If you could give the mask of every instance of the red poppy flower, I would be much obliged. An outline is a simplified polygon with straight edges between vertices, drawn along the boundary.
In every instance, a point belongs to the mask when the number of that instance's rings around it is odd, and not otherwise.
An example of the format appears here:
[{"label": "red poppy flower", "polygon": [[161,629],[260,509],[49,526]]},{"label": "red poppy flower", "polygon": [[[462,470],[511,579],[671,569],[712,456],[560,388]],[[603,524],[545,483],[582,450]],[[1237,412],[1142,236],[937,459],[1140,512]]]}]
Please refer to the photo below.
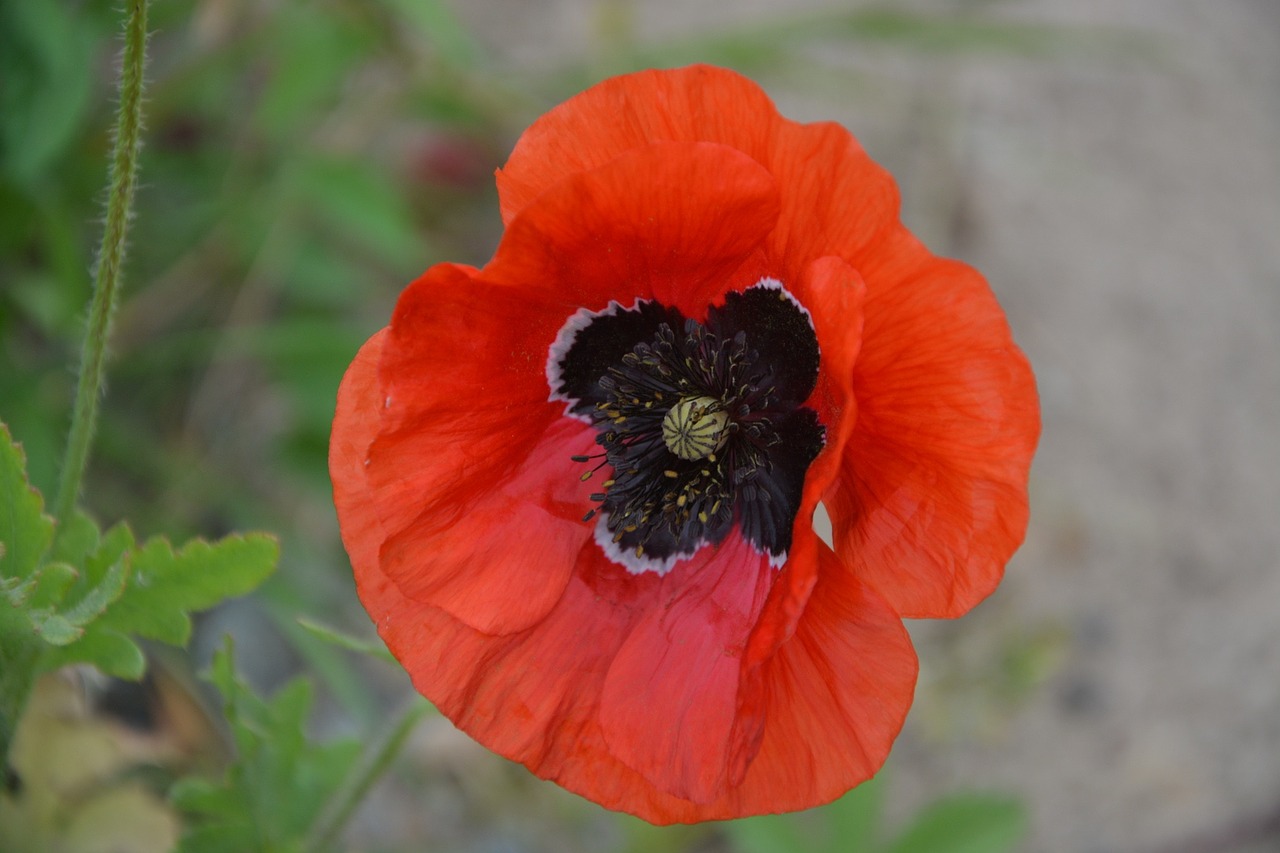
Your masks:
[{"label": "red poppy flower", "polygon": [[[358,353],[339,391],[330,460],[340,524],[364,605],[418,688],[460,727],[485,745],[588,798],[660,824],[805,808],[828,801],[873,775],[884,762],[912,699],[918,666],[901,617],[955,617],[991,593],[1026,529],[1026,478],[1039,427],[1033,377],[986,282],[968,266],[934,257],[898,223],[895,184],[840,126],[785,121],[757,85],[727,70],[696,67],[611,78],[550,112],[527,130],[497,178],[506,230],[492,261],[481,270],[444,263],[405,289],[390,321]],[[820,500],[834,523],[834,550],[816,537],[811,519]]]}]

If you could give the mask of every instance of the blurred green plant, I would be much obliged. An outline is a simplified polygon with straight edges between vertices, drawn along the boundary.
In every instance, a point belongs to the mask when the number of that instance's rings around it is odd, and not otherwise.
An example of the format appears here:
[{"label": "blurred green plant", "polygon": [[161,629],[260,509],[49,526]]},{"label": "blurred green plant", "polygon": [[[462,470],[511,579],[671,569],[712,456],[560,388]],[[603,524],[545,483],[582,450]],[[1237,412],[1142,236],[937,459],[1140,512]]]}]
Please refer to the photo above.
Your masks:
[{"label": "blurred green plant", "polygon": [[792,853],[803,850],[812,853],[1013,853],[1026,835],[1027,819],[1024,807],[1016,799],[1006,796],[965,793],[945,797],[923,808],[891,836],[883,828],[884,779],[878,776],[826,807],[794,815],[770,815],[730,822],[725,827],[737,853]]},{"label": "blurred green plant", "polygon": [[224,649],[215,655],[210,676],[223,698],[223,709],[236,746],[236,760],[228,767],[220,783],[192,775],[178,782],[170,793],[175,805],[190,818],[179,849],[183,853],[234,853],[238,851],[318,851],[332,849],[338,832],[374,780],[385,771],[415,724],[432,708],[419,699],[397,717],[381,740],[362,755],[361,741],[352,737],[319,744],[309,742],[304,735],[313,698],[312,684],[300,677],[283,686],[270,701],[261,701],[235,672],[230,639]]}]

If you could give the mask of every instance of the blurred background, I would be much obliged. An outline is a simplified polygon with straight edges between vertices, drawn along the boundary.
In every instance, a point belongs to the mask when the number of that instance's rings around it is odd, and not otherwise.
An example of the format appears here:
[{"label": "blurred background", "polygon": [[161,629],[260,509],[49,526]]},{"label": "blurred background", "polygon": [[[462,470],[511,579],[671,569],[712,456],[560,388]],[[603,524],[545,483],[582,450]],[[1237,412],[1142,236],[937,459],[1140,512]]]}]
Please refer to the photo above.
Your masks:
[{"label": "blurred background", "polygon": [[[282,567],[261,593],[222,608],[203,620],[189,656],[166,657],[143,687],[97,684],[91,717],[123,766],[208,765],[225,759],[216,703],[194,677],[230,629],[243,676],[266,695],[300,671],[318,686],[309,732],[319,740],[364,735],[408,689],[402,672],[326,641],[297,617],[373,638],[353,591],[329,496],[325,453],[337,382],[361,341],[385,323],[400,287],[436,261],[486,262],[501,232],[492,177],[522,129],[547,108],[608,74],[703,61],[734,67],[761,82],[791,119],[842,121],[900,181],[904,221],[937,252],[966,260],[986,272],[1039,376],[1045,430],[1032,478],[1032,527],[999,592],[959,623],[912,623],[923,667],[917,702],[882,779],[832,808],[796,818],[660,830],[599,810],[485,752],[436,716],[422,723],[345,834],[348,850],[590,851],[993,850],[1245,853],[1280,850],[1280,4],[1273,0],[923,0],[893,4],[804,0],[161,0],[153,5],[146,148],[104,413],[85,492],[87,506],[104,524],[127,518],[140,534],[185,537],[259,528],[282,537]],[[118,4],[102,0],[0,4],[0,415],[26,449],[33,481],[50,494],[68,422],[75,360],[100,225],[117,56]],[[854,843],[869,820],[888,844]],[[960,845],[967,819],[980,846]]]}]

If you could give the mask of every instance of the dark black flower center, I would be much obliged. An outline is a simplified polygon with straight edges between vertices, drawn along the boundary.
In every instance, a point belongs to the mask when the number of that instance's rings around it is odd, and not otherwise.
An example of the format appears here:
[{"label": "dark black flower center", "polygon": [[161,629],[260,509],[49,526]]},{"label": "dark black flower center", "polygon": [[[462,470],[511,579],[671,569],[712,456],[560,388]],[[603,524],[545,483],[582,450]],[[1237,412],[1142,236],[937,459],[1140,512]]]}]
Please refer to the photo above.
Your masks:
[{"label": "dark black flower center", "polygon": [[667,569],[680,558],[724,539],[736,523],[746,539],[779,564],[785,560],[808,466],[823,448],[825,432],[814,411],[801,405],[815,386],[819,359],[818,344],[809,315],[778,282],[767,279],[743,292],[728,294],[724,305],[711,307],[705,324],[683,317],[678,310],[645,300],[626,310],[615,303],[601,313],[581,312],[571,319],[552,348],[547,370],[555,399],[566,400],[569,413],[590,421],[597,428],[598,455],[574,457],[579,463],[597,463],[581,476],[584,480],[609,467],[585,519],[600,515],[597,538],[610,556],[634,571]]}]

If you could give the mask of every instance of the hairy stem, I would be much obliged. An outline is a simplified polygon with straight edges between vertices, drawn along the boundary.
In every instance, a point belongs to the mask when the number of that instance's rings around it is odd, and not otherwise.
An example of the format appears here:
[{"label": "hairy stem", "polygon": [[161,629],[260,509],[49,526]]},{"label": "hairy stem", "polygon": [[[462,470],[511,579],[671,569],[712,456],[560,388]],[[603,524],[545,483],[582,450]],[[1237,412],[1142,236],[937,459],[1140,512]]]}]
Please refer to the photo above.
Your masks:
[{"label": "hairy stem", "polygon": [[71,427],[54,509],[60,530],[64,528],[76,504],[96,425],[98,404],[104,380],[105,356],[112,318],[116,306],[134,194],[141,138],[148,0],[127,0],[128,15],[125,26],[125,42],[119,88],[119,103],[108,189],[108,198],[104,233],[98,257],[94,288],[83,346]]}]

